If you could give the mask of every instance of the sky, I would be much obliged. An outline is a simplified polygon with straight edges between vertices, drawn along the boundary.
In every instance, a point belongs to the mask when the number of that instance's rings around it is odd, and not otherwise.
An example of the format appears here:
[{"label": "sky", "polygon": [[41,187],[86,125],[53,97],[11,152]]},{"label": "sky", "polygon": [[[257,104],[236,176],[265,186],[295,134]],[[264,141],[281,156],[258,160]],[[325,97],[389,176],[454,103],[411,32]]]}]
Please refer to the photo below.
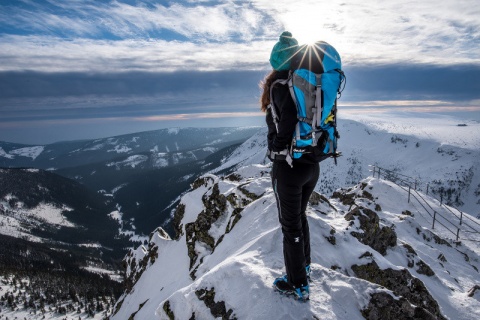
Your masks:
[{"label": "sky", "polygon": [[343,1],[291,0],[212,1],[208,0],[162,1],[119,0],[113,1],[71,0],[0,0],[0,141],[30,144],[42,144],[68,140],[88,139],[170,127],[202,127],[264,125],[264,118],[259,109],[259,83],[270,70],[269,55],[281,32],[288,30],[301,44],[319,40],[328,41],[340,53],[347,78],[346,88],[339,102],[339,114],[399,111],[445,113],[480,122],[480,7],[475,0],[433,0],[413,1],[347,0]]}]

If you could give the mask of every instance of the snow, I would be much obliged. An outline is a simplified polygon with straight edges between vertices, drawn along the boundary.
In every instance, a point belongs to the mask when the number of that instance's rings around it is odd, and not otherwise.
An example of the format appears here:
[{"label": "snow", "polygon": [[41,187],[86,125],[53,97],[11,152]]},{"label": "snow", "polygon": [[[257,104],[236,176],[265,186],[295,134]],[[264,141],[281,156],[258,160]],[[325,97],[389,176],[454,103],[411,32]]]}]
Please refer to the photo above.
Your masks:
[{"label": "snow", "polygon": [[107,152],[126,153],[127,153],[132,150],[132,149],[125,145],[115,145],[114,149],[107,150]]},{"label": "snow", "polygon": [[140,164],[148,160],[148,157],[144,155],[132,155],[122,161],[107,163],[106,166],[108,167],[115,166],[118,171],[121,167],[125,167],[130,166],[128,167],[134,168]]},{"label": "snow", "polygon": [[[342,153],[337,165],[330,158],[321,163],[321,178],[317,185],[317,190],[327,196],[332,194],[336,189],[353,185],[370,174],[368,165],[374,165],[412,177],[421,182],[421,189],[425,191],[428,183],[430,191],[435,188],[437,198],[441,198],[439,192],[443,188],[446,193],[453,191],[447,200],[458,208],[476,217],[480,215],[479,205],[480,201],[480,123],[446,116],[398,113],[380,114],[349,114],[341,113],[338,122],[340,137],[338,141],[338,150]],[[222,165],[211,172],[215,173],[230,168],[236,169],[253,164],[265,164],[271,162],[266,157],[267,146],[266,139],[267,129],[263,128],[222,161]],[[457,123],[467,123],[467,127],[458,127]]]},{"label": "snow", "polygon": [[[240,319],[256,318],[261,319],[364,319],[360,312],[368,303],[371,293],[383,291],[392,294],[389,290],[375,284],[354,277],[350,266],[364,264],[374,259],[382,269],[390,268],[397,270],[407,268],[412,275],[420,279],[440,305],[442,314],[449,319],[474,319],[480,317],[480,304],[478,300],[467,297],[467,293],[478,280],[478,273],[474,268],[480,268],[480,247],[478,242],[467,242],[457,245],[446,238],[451,247],[425,239],[432,222],[424,219],[416,206],[408,202],[408,194],[400,187],[390,182],[370,177],[362,181],[366,190],[373,195],[374,202],[382,207],[382,211],[377,211],[383,226],[394,225],[398,239],[397,246],[387,250],[387,254],[383,256],[370,247],[361,243],[350,234],[349,223],[344,217],[349,208],[333,198],[329,207],[324,204],[310,205],[307,211],[310,228],[312,248],[312,265],[311,300],[304,304],[273,292],[272,285],[273,280],[284,273],[281,230],[279,226],[275,200],[268,174],[270,166],[257,164],[243,167],[236,173],[241,177],[241,181],[223,180],[212,174],[204,176],[205,184],[183,196],[180,201],[186,206],[182,225],[195,221],[197,215],[204,209],[202,197],[209,194],[213,185],[217,182],[220,192],[226,196],[232,193],[240,194],[237,187],[246,189],[262,197],[244,207],[239,221],[235,226],[212,251],[197,242],[195,248],[199,257],[196,263],[196,280],[191,280],[185,234],[177,241],[163,239],[154,241],[158,246],[158,258],[146,269],[131,292],[125,296],[121,309],[112,319],[125,319],[138,310],[140,304],[146,302],[135,316],[142,319],[168,319],[163,307],[167,300],[176,318],[189,319],[194,311],[197,319],[213,319],[212,314],[195,292],[201,289],[215,288],[215,301],[224,301],[227,310],[232,309],[234,316]],[[430,266],[436,274],[432,277],[417,273],[416,268],[408,268],[403,243],[408,243],[416,252],[419,258]],[[221,218],[211,227],[209,234],[217,240],[225,226],[225,217]],[[357,204],[374,208],[374,203],[366,199],[358,199]],[[336,241],[335,246],[327,241],[333,228]],[[434,200],[423,194],[438,211],[443,210]],[[359,194],[364,191],[357,185],[351,192]],[[438,257],[441,252],[445,257],[447,262],[439,263]],[[415,215],[405,216],[400,213],[408,209]],[[372,257],[360,258],[367,251],[372,253]],[[444,231],[435,229],[439,235],[444,235]]]},{"label": "snow", "polygon": [[[100,144],[96,144],[91,147],[87,148],[84,148],[83,151],[94,151],[103,149],[105,146],[105,144],[103,143],[98,143]],[[76,149],[74,152],[77,151]]]},{"label": "snow", "polygon": [[[377,113],[372,113],[368,114],[362,113],[342,113],[341,118],[353,120],[366,124],[374,129],[398,134],[415,136],[419,139],[436,141],[442,145],[449,145],[478,151],[480,148],[480,122],[472,120],[464,120],[445,115],[427,114],[417,112],[413,113],[402,112],[400,113],[389,113],[385,114]],[[459,124],[466,124],[466,126],[459,126]]]},{"label": "snow", "polygon": [[4,157],[10,159],[14,159],[14,156],[5,152],[1,146],[0,148],[0,157]]},{"label": "snow", "polygon": [[33,158],[31,159],[34,160],[43,152],[45,147],[43,146],[36,146],[32,147],[26,147],[13,150],[8,153],[11,154],[20,156]]},{"label": "snow", "polygon": [[168,134],[172,135],[176,135],[180,132],[180,128],[168,128],[167,131]]},{"label": "snow", "polygon": [[62,213],[65,211],[72,211],[72,208],[65,207],[59,208],[51,204],[40,203],[36,208],[32,209],[25,213],[25,215],[33,217],[37,219],[42,220],[50,224],[67,227],[74,227],[75,225],[67,220]]},{"label": "snow", "polygon": [[116,273],[113,271],[105,269],[100,267],[94,266],[88,266],[83,268],[84,269],[92,273],[94,273],[102,275],[108,275],[110,278],[111,279],[118,282],[121,282],[123,279],[121,275]]},{"label": "snow", "polygon": [[31,228],[37,228],[44,224],[49,224],[58,228],[63,227],[75,227],[75,225],[66,219],[62,212],[67,211],[71,211],[72,209],[65,206],[60,208],[55,205],[41,202],[37,207],[30,209],[24,207],[23,203],[17,202],[15,207],[11,207],[8,201],[14,198],[12,195],[7,195],[2,199],[0,199],[0,212],[2,213],[0,216],[0,234],[27,239],[34,242],[41,242],[44,240],[37,236],[31,235]]},{"label": "snow", "polygon": [[[23,319],[34,320],[41,320],[45,319],[54,320],[63,320],[67,319],[71,320],[82,319],[98,319],[98,320],[106,318],[106,312],[99,312],[94,315],[94,317],[90,317],[87,313],[83,312],[79,314],[77,311],[68,312],[66,315],[58,313],[53,310],[54,305],[48,306],[53,308],[51,311],[48,307],[44,315],[39,311],[35,314],[31,313],[31,310],[26,310],[21,307],[17,310],[13,311],[8,307],[3,308],[0,312],[0,319],[23,320]],[[3,297],[7,292],[11,292],[11,293],[20,291],[24,292],[24,290],[19,288],[19,284],[15,287],[7,283],[7,278],[4,276],[0,276],[0,293]],[[25,278],[20,281],[24,283],[29,283],[29,278]],[[110,277],[116,277],[114,274]]]},{"label": "snow", "polygon": [[123,213],[119,212],[121,211],[116,210],[112,212],[108,215],[113,219],[114,219],[120,222],[121,222],[123,217]]}]

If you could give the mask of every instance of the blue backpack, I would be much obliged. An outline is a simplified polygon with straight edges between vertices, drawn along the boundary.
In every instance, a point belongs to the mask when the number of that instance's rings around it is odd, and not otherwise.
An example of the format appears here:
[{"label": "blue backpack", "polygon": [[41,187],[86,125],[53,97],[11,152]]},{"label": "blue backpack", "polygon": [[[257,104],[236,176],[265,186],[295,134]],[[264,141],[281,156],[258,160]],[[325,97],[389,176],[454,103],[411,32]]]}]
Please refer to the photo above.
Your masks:
[{"label": "blue backpack", "polygon": [[[336,125],[337,101],[345,85],[345,76],[341,69],[341,59],[334,47],[323,41],[310,46],[305,46],[298,55],[296,65],[297,69],[290,72],[288,79],[278,79],[271,85],[272,89],[275,83],[288,84],[292,98],[296,105],[298,122],[290,146],[290,150],[286,151],[286,160],[292,166],[292,159],[301,162],[319,162],[333,156],[336,164],[336,158],[341,155],[337,150],[337,140],[339,136]],[[279,119],[275,107],[270,106],[274,122],[277,127]],[[272,95],[269,100],[273,101]]]}]

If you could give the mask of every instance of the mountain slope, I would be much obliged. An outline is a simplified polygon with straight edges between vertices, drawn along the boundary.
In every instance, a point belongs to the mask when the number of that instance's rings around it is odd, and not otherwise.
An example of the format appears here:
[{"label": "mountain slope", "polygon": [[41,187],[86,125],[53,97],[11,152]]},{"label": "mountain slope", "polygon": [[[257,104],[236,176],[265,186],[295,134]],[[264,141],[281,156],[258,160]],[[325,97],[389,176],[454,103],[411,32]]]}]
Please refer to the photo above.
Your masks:
[{"label": "mountain slope", "polygon": [[62,316],[67,312],[91,315],[109,308],[122,291],[121,276],[121,259],[132,242],[127,238],[119,234],[119,225],[109,214],[115,209],[108,198],[89,190],[83,185],[53,173],[37,169],[0,169],[0,259],[0,289],[2,293],[0,304],[0,314],[12,319],[16,317],[29,318],[32,312],[38,312],[38,319],[45,314]]},{"label": "mountain slope", "polygon": [[[336,166],[331,158],[321,162],[321,176],[316,189],[323,194],[330,195],[338,188],[353,185],[369,175],[369,165],[375,165],[417,179],[417,187],[421,190],[435,195],[438,199],[442,198],[445,203],[452,205],[476,217],[480,216],[480,123],[471,122],[466,126],[457,127],[458,120],[450,118],[420,117],[419,113],[412,117],[405,118],[394,115],[373,117],[357,114],[354,120],[340,118],[338,128],[341,137],[338,143],[338,149],[342,154]],[[213,173],[231,170],[245,165],[270,162],[265,158],[266,150],[266,128],[264,128],[238,148],[219,168],[212,171]]]},{"label": "mountain slope", "polygon": [[45,169],[56,169],[80,166],[107,161],[117,166],[139,164],[146,161],[145,154],[153,154],[147,163],[151,167],[160,167],[178,163],[193,158],[199,159],[212,153],[212,149],[225,147],[225,146],[243,141],[252,135],[259,128],[249,127],[242,128],[174,128],[143,132],[92,140],[62,142],[37,146],[23,145],[5,142],[0,142],[0,167],[31,167]]},{"label": "mountain slope", "polygon": [[118,235],[118,223],[108,216],[115,209],[108,199],[90,190],[78,183],[50,172],[37,169],[0,169],[0,234],[22,239],[56,248],[60,250],[79,251],[85,251],[86,256],[92,255],[92,259],[102,261],[114,261],[120,258],[125,249],[130,243]]},{"label": "mountain slope", "polygon": [[209,174],[195,182],[191,191],[183,196],[177,208],[174,220],[177,238],[173,241],[159,228],[152,234],[148,247],[140,247],[127,256],[127,290],[116,305],[116,312],[112,319],[152,319],[156,317],[162,319],[211,319],[215,318],[262,319],[305,318],[312,319],[361,319],[365,318],[399,319],[416,318],[429,319],[472,319],[480,317],[480,291],[474,289],[479,280],[480,250],[477,242],[456,244],[451,240],[441,238],[426,228],[432,224],[408,201],[405,191],[392,183],[370,178],[347,190],[338,190],[330,201],[317,194],[312,198],[307,213],[311,231],[312,265],[311,300],[305,304],[275,293],[272,288],[273,279],[283,273],[282,236],[278,221],[275,199],[270,183],[268,165],[249,165],[223,178]]}]

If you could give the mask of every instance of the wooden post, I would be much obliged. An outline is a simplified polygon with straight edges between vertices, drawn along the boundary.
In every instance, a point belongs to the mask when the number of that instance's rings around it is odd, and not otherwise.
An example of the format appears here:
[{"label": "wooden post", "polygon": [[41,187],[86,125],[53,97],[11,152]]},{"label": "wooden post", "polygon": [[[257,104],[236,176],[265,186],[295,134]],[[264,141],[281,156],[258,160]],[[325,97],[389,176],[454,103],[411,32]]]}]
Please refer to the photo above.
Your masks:
[{"label": "wooden post", "polygon": [[410,197],[411,191],[411,187],[409,184],[408,195],[408,203],[410,203]]},{"label": "wooden post", "polygon": [[434,228],[436,217],[436,211],[434,211],[433,221],[432,226],[432,231]]}]

